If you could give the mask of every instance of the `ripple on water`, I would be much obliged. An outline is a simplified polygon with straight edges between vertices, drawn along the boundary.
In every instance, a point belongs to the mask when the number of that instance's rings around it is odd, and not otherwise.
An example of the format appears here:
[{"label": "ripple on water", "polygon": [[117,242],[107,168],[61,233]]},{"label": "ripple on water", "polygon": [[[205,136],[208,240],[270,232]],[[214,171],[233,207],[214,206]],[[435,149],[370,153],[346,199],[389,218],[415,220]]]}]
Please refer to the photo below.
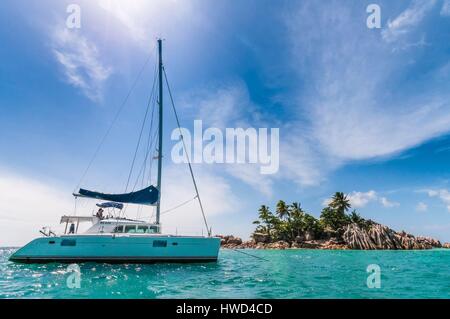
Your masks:
[{"label": "ripple on water", "polygon": [[[361,251],[323,251],[301,250],[271,251],[247,251],[268,260],[263,261],[231,251],[222,251],[218,262],[205,264],[138,264],[116,265],[89,263],[80,265],[81,275],[81,289],[71,289],[67,288],[67,279],[70,274],[67,270],[67,265],[59,264],[31,265],[15,264],[7,260],[15,249],[0,249],[0,298],[420,298],[450,298],[448,267],[450,263],[450,250],[436,250],[423,252]],[[367,276],[366,267],[372,263],[379,264],[382,270],[382,289],[368,289],[366,285]]]}]

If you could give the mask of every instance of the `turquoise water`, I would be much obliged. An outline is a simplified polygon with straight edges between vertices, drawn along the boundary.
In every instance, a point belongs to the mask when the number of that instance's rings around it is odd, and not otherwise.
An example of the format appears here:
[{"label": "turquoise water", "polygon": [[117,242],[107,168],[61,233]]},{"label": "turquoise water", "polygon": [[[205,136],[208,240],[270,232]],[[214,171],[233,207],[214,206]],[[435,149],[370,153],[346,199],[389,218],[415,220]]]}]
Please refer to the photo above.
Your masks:
[{"label": "turquoise water", "polygon": [[[244,251],[267,259],[267,261],[259,260],[231,250],[221,250],[218,263],[198,264],[109,265],[91,263],[81,264],[80,288],[68,288],[66,282],[70,274],[67,270],[67,265],[57,264],[36,265],[14,264],[7,260],[15,249],[1,248],[0,253],[0,298],[450,298],[450,250],[412,251],[343,251],[291,250],[279,251],[246,250]],[[369,274],[365,271],[369,264],[378,264],[381,269],[381,288],[368,289],[366,282]]]}]

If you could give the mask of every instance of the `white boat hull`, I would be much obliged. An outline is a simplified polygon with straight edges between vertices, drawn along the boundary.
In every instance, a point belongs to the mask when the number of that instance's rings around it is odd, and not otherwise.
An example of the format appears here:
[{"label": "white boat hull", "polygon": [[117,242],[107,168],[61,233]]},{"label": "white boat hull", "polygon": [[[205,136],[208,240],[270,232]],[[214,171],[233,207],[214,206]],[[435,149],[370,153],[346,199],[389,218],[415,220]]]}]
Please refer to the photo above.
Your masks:
[{"label": "white boat hull", "polygon": [[26,263],[37,263],[60,262],[68,263],[87,262],[126,263],[182,262],[211,262],[217,260],[220,247],[220,239],[215,237],[185,236],[157,235],[127,235],[97,234],[95,235],[67,235],[55,237],[45,237],[36,239],[18,250],[10,257],[10,261]]}]

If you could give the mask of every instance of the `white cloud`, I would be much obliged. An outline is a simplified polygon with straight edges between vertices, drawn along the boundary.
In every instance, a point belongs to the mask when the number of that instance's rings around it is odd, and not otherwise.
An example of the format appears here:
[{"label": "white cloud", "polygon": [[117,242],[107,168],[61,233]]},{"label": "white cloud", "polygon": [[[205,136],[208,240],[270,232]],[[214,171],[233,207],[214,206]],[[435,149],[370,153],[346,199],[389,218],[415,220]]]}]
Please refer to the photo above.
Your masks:
[{"label": "white cloud", "polygon": [[[170,38],[172,42],[177,34],[186,33],[190,37],[189,31],[197,26],[205,27],[205,18],[201,15],[201,11],[194,3],[189,1],[169,0],[151,0],[153,1],[141,0],[126,1],[118,0],[99,0],[97,3],[100,8],[114,19],[125,29],[126,35],[130,38],[142,48],[149,48],[155,38]],[[178,28],[181,24],[184,28]],[[120,30],[116,27],[115,30]]]},{"label": "white cloud", "polygon": [[340,165],[340,159],[323,156],[316,143],[308,138],[306,130],[298,129],[304,125],[298,123],[294,123],[294,127],[284,126],[280,129],[280,178],[293,181],[302,187],[316,186],[323,182],[328,172]]},{"label": "white cloud", "polygon": [[[217,231],[223,231],[222,227],[214,222],[215,218],[225,215],[233,215],[239,211],[239,201],[234,193],[230,184],[222,177],[211,170],[199,169],[194,165],[194,173],[196,177],[198,188],[209,224]],[[189,173],[187,165],[181,164],[171,166],[165,169],[164,174],[162,197],[162,205],[161,210],[166,211],[182,203],[191,199],[195,196],[195,191]],[[162,214],[161,219],[163,226],[163,231],[171,233],[176,232],[186,234],[200,234],[205,228],[198,201],[194,200],[187,204],[166,214]]]},{"label": "white cloud", "polygon": [[[449,94],[436,75],[440,68],[421,77],[427,85],[421,85],[421,90],[404,89],[401,85],[394,90],[392,80],[409,71],[404,55],[411,53],[402,50],[394,55],[389,47],[377,40],[378,34],[368,33],[366,27],[354,19],[353,9],[336,2],[322,6],[311,1],[301,3],[299,10],[289,14],[287,21],[290,34],[292,65],[296,66],[299,77],[306,80],[299,89],[302,93],[290,100],[297,101],[297,107],[292,109],[293,123],[296,118],[300,124],[288,131],[293,137],[289,147],[292,153],[300,154],[300,163],[295,163],[297,157],[291,154],[292,162],[296,164],[297,173],[288,175],[290,179],[296,179],[305,186],[305,181],[319,182],[324,180],[329,172],[350,162],[391,157],[448,132],[450,127]],[[432,4],[416,1],[405,17],[392,23],[392,28],[403,30],[404,20],[411,16],[417,23],[421,15],[419,11],[424,15]],[[424,37],[415,46],[428,47]],[[309,178],[304,178],[299,174],[304,174]],[[334,19],[328,19],[332,15]]]},{"label": "white cloud", "polygon": [[[271,118],[270,125],[259,111],[262,107],[255,104],[251,101],[247,87],[244,82],[238,81],[209,87],[193,92],[183,97],[179,103],[184,109],[185,113],[190,113],[190,119],[199,119],[203,121],[203,129],[210,127],[216,127],[221,129],[230,128],[244,128],[253,127],[257,129],[262,128],[280,128],[280,172],[273,175],[260,175],[259,164],[219,164],[226,165],[225,172],[244,182],[267,196],[272,196],[272,187],[275,180],[283,178],[289,180],[294,181],[301,186],[310,186],[317,185],[323,180],[323,176],[329,169],[325,168],[323,162],[329,160],[328,158],[321,159],[317,149],[312,141],[307,141],[301,124],[295,122],[287,123],[277,122],[276,118]],[[339,158],[332,162],[328,162],[326,166],[333,167],[337,165]],[[249,150],[255,152],[258,150]]]},{"label": "white cloud", "polygon": [[58,229],[59,218],[63,215],[73,213],[74,205],[70,192],[63,193],[57,185],[52,186],[30,178],[10,173],[6,171],[1,171],[0,178],[0,201],[1,205],[0,218],[0,242],[2,246],[20,246],[37,237],[40,236],[39,231],[43,226],[52,226],[52,229]]},{"label": "white cloud", "polygon": [[355,191],[349,194],[348,193],[348,198],[352,207],[358,208],[366,206],[370,201],[374,201],[377,200],[377,195],[375,191],[371,190],[367,192],[357,192]]},{"label": "white cloud", "polygon": [[242,181],[256,190],[260,192],[270,198],[273,194],[273,180],[269,176],[260,174],[260,169],[259,165],[253,164],[223,164],[226,165],[226,172],[232,176]]},{"label": "white cloud", "polygon": [[440,13],[442,16],[446,16],[446,17],[450,16],[450,0],[444,0],[443,6],[442,7]]},{"label": "white cloud", "polygon": [[[366,95],[376,93],[371,92],[359,93],[366,96],[354,97],[359,100],[349,99],[346,104],[344,100],[330,100],[321,105],[317,105],[314,115],[314,133],[326,152],[339,158],[349,160],[359,160],[391,155],[420,144],[447,131],[450,124],[450,115],[447,111],[448,102],[438,100],[425,102],[425,104],[415,103],[408,106],[395,108],[382,108],[372,102],[377,99]],[[401,108],[411,108],[410,113],[403,113]],[[347,110],[340,113],[339,110]]]},{"label": "white cloud", "polygon": [[385,41],[389,42],[393,42],[397,40],[402,36],[408,33],[422,21],[425,16],[434,6],[436,2],[435,0],[414,0],[411,5],[392,21],[390,20],[388,21],[387,28],[382,31],[382,36]]},{"label": "white cloud", "polygon": [[390,201],[385,197],[380,197],[379,199],[381,203],[384,207],[389,208],[396,207],[400,205],[398,202],[394,202]]},{"label": "white cloud", "polygon": [[423,202],[419,202],[416,207],[416,210],[419,212],[426,212],[428,209],[428,205]]},{"label": "white cloud", "polygon": [[128,29],[130,37],[132,37],[136,42],[142,43],[149,42],[149,38],[145,29],[144,26],[139,23],[138,15],[142,14],[146,10],[142,10],[143,5],[142,1],[138,0],[134,0],[130,2],[119,1],[109,0],[99,0],[98,5],[104,10],[109,13],[114,17]]},{"label": "white cloud", "polygon": [[[289,123],[281,121],[275,125],[276,118],[271,118],[271,126],[280,126],[280,173],[266,178],[268,186],[273,182],[269,179],[280,178],[296,182],[300,186],[318,185],[326,179],[328,173],[350,162],[364,160],[390,157],[448,132],[450,127],[449,92],[440,84],[411,93],[399,94],[386,85],[402,71],[401,66],[405,63],[402,54],[409,49],[429,46],[423,35],[418,42],[403,45],[395,56],[375,39],[367,36],[367,28],[355,21],[352,9],[337,2],[323,6],[313,1],[302,3],[298,11],[292,13],[286,18],[291,37],[293,64],[298,67],[298,75],[309,80],[301,89],[302,95],[292,97],[292,101],[298,101],[298,107],[284,110],[291,115]],[[258,110],[264,108],[253,104],[244,83],[232,83],[189,97],[194,110],[204,110],[197,116],[216,126],[267,126]],[[434,1],[414,1],[412,5],[390,23],[388,39],[410,30],[420,22],[433,5]],[[245,174],[241,179],[248,183],[252,178]],[[385,201],[385,206],[390,207],[397,204]],[[347,34],[352,34],[352,39],[347,38]],[[330,20],[330,15],[336,18]]]},{"label": "white cloud", "polygon": [[[203,130],[210,128],[217,128],[223,131],[227,128],[245,128],[254,127],[257,129],[261,127],[268,127],[268,125],[263,123],[260,115],[255,104],[250,99],[246,85],[242,82],[233,82],[211,87],[193,92],[182,98],[179,104],[183,107],[185,111],[191,113],[190,117],[194,120],[202,120]],[[260,174],[260,164],[248,164],[224,163],[211,165],[224,165],[224,171],[228,174],[270,197],[272,194],[272,186],[273,182],[271,176]],[[248,152],[258,152],[258,149],[252,149]]]},{"label": "white cloud", "polygon": [[432,45],[426,41],[426,38],[424,34],[423,34],[419,40],[414,42],[401,44],[393,47],[392,52],[396,52],[403,51],[411,49],[427,47]]},{"label": "white cloud", "polygon": [[223,129],[227,127],[241,127],[245,128],[254,125],[261,124],[260,115],[255,104],[251,101],[246,84],[240,80],[235,82],[230,82],[208,87],[192,92],[181,99],[180,104],[186,111],[191,112],[192,118],[202,120],[205,126]]},{"label": "white cloud", "polygon": [[429,197],[438,197],[446,206],[449,211],[450,211],[450,193],[447,189],[443,189],[435,190],[431,189],[426,191],[427,192]]},{"label": "white cloud", "polygon": [[[370,190],[365,192],[354,191],[346,195],[352,207],[356,208],[360,208],[364,207],[371,202],[376,202],[380,203],[383,207],[390,208],[399,206],[400,204],[396,202],[391,201],[385,197],[381,196],[374,190]],[[323,206],[327,206],[331,202],[331,198],[326,198],[322,203]]]},{"label": "white cloud", "polygon": [[55,28],[52,38],[52,47],[55,57],[62,67],[67,82],[82,91],[85,96],[96,102],[102,101],[102,86],[104,81],[108,79],[112,72],[112,68],[104,65],[100,58],[99,50],[96,45],[81,34],[78,30],[65,28]]}]

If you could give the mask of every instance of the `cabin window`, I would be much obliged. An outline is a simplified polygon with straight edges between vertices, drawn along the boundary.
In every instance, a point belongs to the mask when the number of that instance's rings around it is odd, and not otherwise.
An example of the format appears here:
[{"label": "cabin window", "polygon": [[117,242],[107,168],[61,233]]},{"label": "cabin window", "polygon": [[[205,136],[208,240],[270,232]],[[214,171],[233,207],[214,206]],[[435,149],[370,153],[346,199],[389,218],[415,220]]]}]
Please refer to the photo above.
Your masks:
[{"label": "cabin window", "polygon": [[136,233],[136,226],[134,225],[129,225],[125,226],[125,233]]},{"label": "cabin window", "polygon": [[150,226],[148,232],[151,233],[158,233],[158,227],[156,226]]},{"label": "cabin window", "polygon": [[167,241],[163,240],[157,240],[153,241],[153,247],[167,247]]},{"label": "cabin window", "polygon": [[53,240],[49,241],[49,244],[55,244],[55,242],[56,241]]},{"label": "cabin window", "polygon": [[148,226],[137,226],[137,231],[135,232],[140,233],[147,233],[148,231]]},{"label": "cabin window", "polygon": [[116,226],[113,231],[115,233],[123,233],[123,227],[122,225],[120,226]]},{"label": "cabin window", "polygon": [[63,239],[61,242],[61,246],[76,246],[76,240],[70,239]]}]

